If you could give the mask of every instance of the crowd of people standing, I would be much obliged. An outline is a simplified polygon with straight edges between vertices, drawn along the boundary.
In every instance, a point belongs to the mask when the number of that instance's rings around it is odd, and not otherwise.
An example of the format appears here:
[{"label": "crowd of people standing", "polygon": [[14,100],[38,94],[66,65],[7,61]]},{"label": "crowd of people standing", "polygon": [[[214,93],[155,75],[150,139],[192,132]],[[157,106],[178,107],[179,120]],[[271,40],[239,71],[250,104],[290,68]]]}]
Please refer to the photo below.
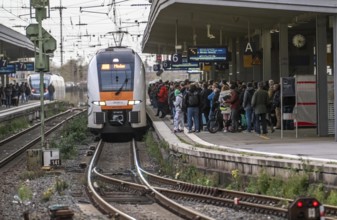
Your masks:
[{"label": "crowd of people standing", "polygon": [[173,132],[182,132],[185,124],[187,123],[188,132],[200,132],[211,118],[215,116],[215,111],[220,109],[222,116],[220,125],[223,132],[255,132],[258,134],[267,134],[270,126],[270,133],[281,127],[280,90],[280,85],[272,80],[261,82],[240,82],[242,81],[229,82],[222,80],[218,82],[211,80],[207,82],[191,82],[187,80],[180,82],[159,81],[148,86],[148,94],[152,106],[158,110],[156,116],[163,118],[170,114],[174,124]]},{"label": "crowd of people standing", "polygon": [[31,94],[31,91],[27,83],[22,82],[21,84],[17,83],[13,83],[7,84],[4,86],[0,85],[0,93],[1,107],[4,106],[9,109],[11,106],[18,106],[20,102],[23,103],[28,102],[29,98]]}]

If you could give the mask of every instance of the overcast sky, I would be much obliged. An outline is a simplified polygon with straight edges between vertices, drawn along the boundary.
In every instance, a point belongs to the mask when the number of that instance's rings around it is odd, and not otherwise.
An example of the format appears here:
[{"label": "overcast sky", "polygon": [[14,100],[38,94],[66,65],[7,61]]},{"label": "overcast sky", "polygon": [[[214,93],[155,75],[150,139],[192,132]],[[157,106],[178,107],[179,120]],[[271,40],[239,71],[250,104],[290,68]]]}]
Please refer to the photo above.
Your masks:
[{"label": "overcast sky", "polygon": [[[141,41],[150,9],[149,1],[145,0],[53,0],[49,0],[50,4],[50,18],[43,20],[42,25],[57,41],[57,49],[54,53],[53,63],[60,66],[60,37],[61,33],[60,20],[60,8],[64,8],[62,11],[63,52],[63,63],[70,59],[77,59],[82,57],[87,63],[98,49],[105,48],[109,46],[115,46],[115,41],[113,37],[109,32],[117,31],[119,27],[128,32],[124,37],[122,45],[131,47],[138,52],[141,52]],[[0,22],[4,25],[17,31],[25,35],[25,27],[31,23],[36,23],[35,18],[30,18],[30,0],[0,0]]]}]

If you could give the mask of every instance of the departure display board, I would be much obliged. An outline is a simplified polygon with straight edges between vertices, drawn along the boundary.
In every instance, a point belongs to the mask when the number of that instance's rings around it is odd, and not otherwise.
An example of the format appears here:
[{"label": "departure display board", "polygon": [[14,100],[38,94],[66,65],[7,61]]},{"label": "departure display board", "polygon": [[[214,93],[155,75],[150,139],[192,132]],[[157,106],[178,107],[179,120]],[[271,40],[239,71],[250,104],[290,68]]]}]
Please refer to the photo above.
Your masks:
[{"label": "departure display board", "polygon": [[181,62],[179,63],[174,63],[172,60],[171,69],[174,70],[186,70],[190,68],[197,68],[199,67],[199,63],[197,62],[188,62],[188,59],[185,57],[181,57]]},{"label": "departure display board", "polygon": [[225,61],[227,60],[228,50],[226,47],[190,47],[188,50],[188,61],[191,62],[214,62]]},{"label": "departure display board", "polygon": [[9,65],[8,63],[6,67],[1,67],[0,70],[0,74],[9,74],[16,73],[16,65],[14,63],[10,63]]}]

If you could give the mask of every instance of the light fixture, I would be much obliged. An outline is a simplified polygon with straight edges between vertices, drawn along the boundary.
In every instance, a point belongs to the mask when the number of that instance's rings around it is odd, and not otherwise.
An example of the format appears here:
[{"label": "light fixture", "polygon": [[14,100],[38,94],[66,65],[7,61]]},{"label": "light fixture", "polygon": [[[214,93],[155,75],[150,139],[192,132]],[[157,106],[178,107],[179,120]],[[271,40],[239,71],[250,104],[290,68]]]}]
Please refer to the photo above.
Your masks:
[{"label": "light fixture", "polygon": [[214,39],[216,37],[214,35],[210,33],[210,31],[211,25],[209,24],[207,24],[207,37],[211,39]]},{"label": "light fixture", "polygon": [[104,101],[92,101],[92,104],[99,106],[105,106],[106,104],[106,102]]},{"label": "light fixture", "polygon": [[137,105],[141,103],[143,101],[139,100],[129,100],[128,103],[128,105]]}]

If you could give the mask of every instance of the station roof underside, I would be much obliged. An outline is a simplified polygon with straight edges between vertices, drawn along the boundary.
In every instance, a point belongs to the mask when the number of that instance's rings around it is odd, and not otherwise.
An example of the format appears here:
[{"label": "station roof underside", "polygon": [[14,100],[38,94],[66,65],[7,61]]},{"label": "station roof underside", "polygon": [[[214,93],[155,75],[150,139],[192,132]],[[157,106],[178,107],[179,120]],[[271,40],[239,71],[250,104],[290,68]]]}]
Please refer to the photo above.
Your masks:
[{"label": "station roof underside", "polygon": [[16,60],[19,58],[25,58],[34,57],[34,45],[26,36],[19,33],[1,24],[0,25],[0,40],[1,46],[3,51],[0,51],[3,54],[11,60]]},{"label": "station roof underside", "polygon": [[[301,1],[303,0],[291,1],[282,0],[276,1],[266,1],[238,0],[233,1],[219,0],[201,0],[197,1],[187,0],[176,1],[172,0],[159,0],[152,3],[148,24],[144,33],[142,48],[144,53],[149,53],[168,54],[175,51],[175,44],[177,34],[177,45],[188,46],[193,45],[195,38],[197,46],[215,46],[220,45],[220,35],[222,35],[222,42],[224,46],[227,38],[247,38],[252,36],[257,33],[256,30],[268,30],[277,29],[280,23],[293,26],[289,31],[294,30],[308,29],[315,30],[315,20],[316,16],[321,14],[328,15],[333,15],[337,14],[337,6],[336,1],[326,0],[319,1],[311,0]],[[209,25],[209,33],[216,38],[209,38],[207,25]]]}]

